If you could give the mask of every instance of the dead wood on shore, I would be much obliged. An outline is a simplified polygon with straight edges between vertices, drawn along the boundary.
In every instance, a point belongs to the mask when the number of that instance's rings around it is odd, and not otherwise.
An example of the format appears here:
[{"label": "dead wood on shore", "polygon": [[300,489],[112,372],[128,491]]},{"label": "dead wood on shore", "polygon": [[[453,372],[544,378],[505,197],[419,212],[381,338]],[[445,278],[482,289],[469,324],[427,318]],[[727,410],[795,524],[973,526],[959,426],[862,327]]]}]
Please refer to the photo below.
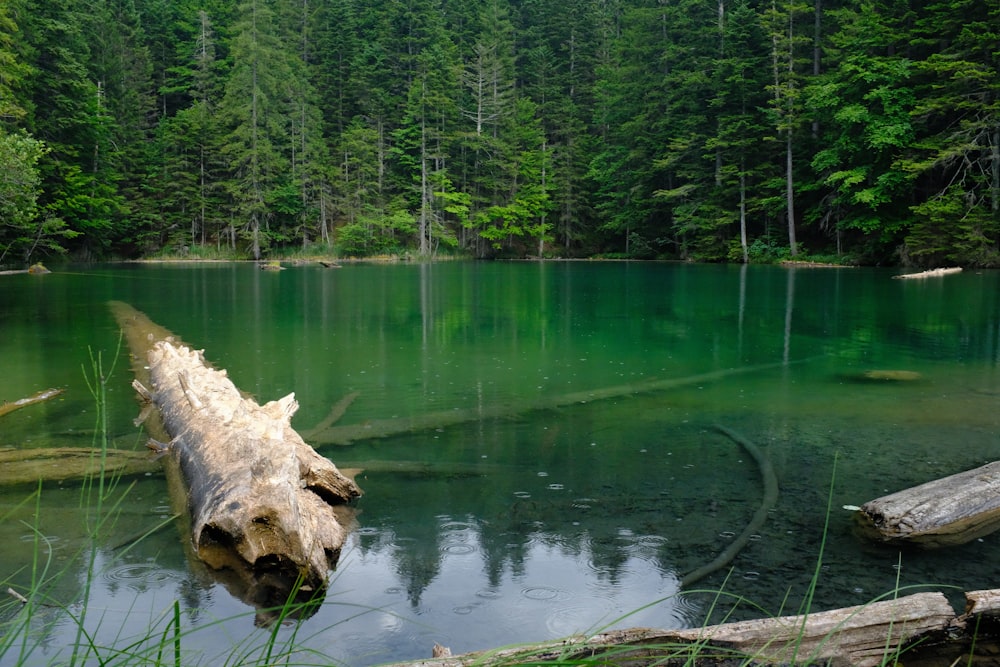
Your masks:
[{"label": "dead wood on shore", "polygon": [[957,619],[951,606],[942,593],[928,592],[863,605],[805,615],[770,618],[678,630],[635,628],[608,631],[591,636],[578,636],[529,645],[400,663],[395,667],[497,667],[522,664],[577,664],[581,661],[617,666],[672,665],[726,666],[733,665],[830,665],[865,667],[894,663],[894,657],[919,642],[939,642],[944,640],[946,630],[969,626],[968,618]]}]

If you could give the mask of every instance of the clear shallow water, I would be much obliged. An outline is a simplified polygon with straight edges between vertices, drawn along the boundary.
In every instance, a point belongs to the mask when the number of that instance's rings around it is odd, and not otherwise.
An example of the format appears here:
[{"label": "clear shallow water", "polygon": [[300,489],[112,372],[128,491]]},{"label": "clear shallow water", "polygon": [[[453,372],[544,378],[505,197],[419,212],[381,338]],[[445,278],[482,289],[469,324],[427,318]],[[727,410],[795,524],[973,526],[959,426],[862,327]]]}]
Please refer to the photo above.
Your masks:
[{"label": "clear shallow water", "polygon": [[[106,301],[124,300],[199,348],[242,388],[267,401],[294,390],[302,406],[293,423],[303,432],[320,422],[342,396],[358,394],[339,424],[358,424],[457,409],[478,409],[624,385],[697,378],[678,386],[464,423],[345,446],[318,446],[337,465],[362,468],[358,523],[331,582],[327,602],[314,617],[279,632],[346,665],[361,665],[428,656],[435,641],[461,651],[585,632],[608,624],[677,627],[703,623],[711,596],[676,596],[681,576],[709,561],[740,532],[761,500],[761,484],[754,461],[712,425],[721,423],[764,447],[779,476],[780,498],[767,523],[731,567],[696,584],[747,597],[772,614],[797,610],[815,568],[832,480],[833,511],[815,609],[862,603],[900,585],[933,583],[965,589],[999,587],[1000,538],[993,537],[941,553],[903,553],[862,543],[850,531],[850,514],[838,508],[997,459],[1000,338],[999,274],[970,272],[931,281],[896,281],[888,271],[579,262],[300,267],[272,274],[246,265],[113,265],[35,276],[5,276],[0,283],[0,399],[13,400],[50,386],[66,387],[64,397],[11,414],[0,421],[0,446],[90,446],[95,412],[82,373],[91,351],[110,363],[119,341]],[[172,524],[127,550],[122,544],[170,515],[166,482],[154,475],[131,488],[117,522],[96,546],[98,569],[85,602],[83,568],[71,557],[87,542],[79,485],[52,485],[42,490],[38,519],[31,507],[16,507],[32,490],[0,488],[0,575],[8,586],[28,582],[35,524],[48,539],[54,563],[69,570],[50,593],[77,614],[86,603],[89,628],[104,647],[161,632],[177,599],[184,614],[184,648],[208,661],[237,647],[250,654],[267,636],[253,625],[253,611],[186,559],[180,533]],[[123,359],[109,381],[110,423],[116,446],[140,446],[130,374]],[[76,633],[65,613],[52,607],[35,622],[42,639],[30,663],[56,662]],[[865,382],[859,375],[877,368],[919,372],[915,382]],[[766,613],[741,606],[738,618]]]}]

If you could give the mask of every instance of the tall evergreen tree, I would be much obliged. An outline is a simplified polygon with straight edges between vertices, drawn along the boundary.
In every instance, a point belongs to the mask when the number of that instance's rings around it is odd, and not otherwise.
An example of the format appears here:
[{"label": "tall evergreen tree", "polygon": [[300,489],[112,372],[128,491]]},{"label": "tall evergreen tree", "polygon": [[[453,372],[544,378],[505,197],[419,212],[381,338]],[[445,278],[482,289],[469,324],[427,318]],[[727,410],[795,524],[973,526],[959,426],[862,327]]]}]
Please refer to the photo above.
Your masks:
[{"label": "tall evergreen tree", "polygon": [[[709,106],[715,119],[716,130],[705,144],[715,161],[715,187],[713,197],[718,200],[720,223],[738,219],[739,243],[739,257],[745,263],[749,261],[750,224],[748,217],[757,206],[751,191],[763,179],[756,158],[768,132],[760,110],[766,106],[765,96],[767,63],[764,35],[758,14],[745,0],[719,1],[719,57],[715,63],[712,86],[713,94]],[[737,256],[730,251],[729,257],[734,260]]]},{"label": "tall evergreen tree", "polygon": [[918,136],[910,156],[901,165],[917,178],[917,203],[913,209],[916,219],[906,239],[904,260],[920,264],[958,263],[985,266],[1000,266],[1000,89],[1000,53],[996,48],[1000,35],[1000,6],[969,0],[945,3],[932,1],[915,21],[910,47],[916,59],[917,105],[914,111]]},{"label": "tall evergreen tree", "polygon": [[914,137],[911,118],[914,99],[910,81],[910,62],[902,55],[902,27],[887,7],[877,7],[874,3],[863,2],[832,13],[841,29],[832,38],[831,57],[836,66],[813,81],[805,93],[821,127],[821,148],[813,155],[812,164],[828,194],[822,200],[820,225],[834,230],[840,250],[843,232],[861,233],[876,240],[870,252],[884,254],[879,248],[895,247],[900,241],[899,233],[909,219],[906,194],[909,184],[896,162]]},{"label": "tall evergreen tree", "polygon": [[90,46],[82,29],[89,23],[85,9],[79,0],[27,0],[23,28],[26,42],[31,45],[30,59],[33,75],[30,82],[31,114],[26,120],[27,129],[46,144],[48,151],[38,165],[43,184],[39,204],[42,218],[55,224],[65,223],[68,229],[82,235],[84,256],[97,256],[108,251],[115,236],[115,223],[121,212],[122,202],[116,191],[116,177],[110,161],[103,159],[111,149],[113,120],[109,112],[104,84],[94,80],[89,71]]},{"label": "tall evergreen tree", "polygon": [[796,204],[796,143],[803,124],[803,67],[811,60],[804,57],[803,51],[809,43],[808,33],[800,23],[809,8],[799,0],[771,0],[770,8],[765,13],[765,24],[768,30],[771,44],[772,83],[770,87],[772,95],[771,107],[776,138],[784,145],[784,202],[782,212],[786,222],[789,252],[792,257],[798,255]]},{"label": "tall evergreen tree", "polygon": [[25,61],[23,45],[19,48],[18,34],[20,29],[12,13],[15,7],[13,3],[0,5],[0,125],[15,127],[27,114],[25,107],[28,103],[24,93],[27,80],[31,73],[31,69]]},{"label": "tall evergreen tree", "polygon": [[283,238],[282,230],[271,225],[275,212],[283,212],[280,196],[289,185],[290,163],[287,151],[290,141],[287,119],[288,82],[294,80],[294,66],[282,42],[270,0],[244,0],[239,6],[239,16],[234,27],[231,54],[233,65],[220,106],[220,112],[229,132],[222,147],[223,154],[228,158],[231,175],[227,188],[233,203],[233,212],[241,220],[240,229],[248,241],[250,255],[258,260],[272,242]]}]

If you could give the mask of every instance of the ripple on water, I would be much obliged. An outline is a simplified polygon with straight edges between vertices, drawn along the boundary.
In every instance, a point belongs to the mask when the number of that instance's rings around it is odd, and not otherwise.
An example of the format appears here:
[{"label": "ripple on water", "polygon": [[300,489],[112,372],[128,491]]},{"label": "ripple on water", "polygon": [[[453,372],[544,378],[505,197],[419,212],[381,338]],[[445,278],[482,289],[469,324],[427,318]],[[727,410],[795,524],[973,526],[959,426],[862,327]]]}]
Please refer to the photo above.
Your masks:
[{"label": "ripple on water", "polygon": [[50,548],[55,549],[61,548],[66,545],[58,544],[61,542],[61,538],[57,535],[39,535],[35,533],[27,533],[20,536],[19,540],[23,543],[32,543],[37,539],[42,544],[47,544]]},{"label": "ripple on water", "polygon": [[535,586],[522,589],[521,594],[530,600],[552,602],[564,601],[572,598],[572,593],[561,589],[545,586]]},{"label": "ripple on water", "polygon": [[441,524],[440,527],[441,531],[457,532],[471,531],[475,529],[475,525],[470,522],[458,521],[452,520]]},{"label": "ripple on water", "polygon": [[589,629],[602,625],[613,618],[616,614],[616,606],[612,600],[589,598],[583,603],[559,606],[546,616],[545,622],[546,628],[552,637],[562,637],[587,631]]},{"label": "ripple on water", "polygon": [[167,582],[174,578],[172,573],[156,563],[125,563],[116,566],[104,572],[103,578],[110,583],[117,584],[125,584],[132,589],[144,589]]},{"label": "ripple on water", "polygon": [[473,553],[477,550],[475,546],[462,542],[455,543],[450,543],[442,546],[442,552],[451,555],[465,555]]}]

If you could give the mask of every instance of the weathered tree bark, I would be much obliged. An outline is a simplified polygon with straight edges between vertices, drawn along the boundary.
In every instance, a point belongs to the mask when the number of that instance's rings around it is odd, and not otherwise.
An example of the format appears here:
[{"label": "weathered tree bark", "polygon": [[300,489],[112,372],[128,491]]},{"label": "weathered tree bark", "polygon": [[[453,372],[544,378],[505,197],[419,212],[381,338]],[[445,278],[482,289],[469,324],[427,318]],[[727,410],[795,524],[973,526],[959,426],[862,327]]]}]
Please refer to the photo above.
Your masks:
[{"label": "weathered tree bark", "polygon": [[223,370],[216,370],[206,362],[202,353],[163,337],[164,331],[124,303],[110,305],[125,332],[137,365],[147,366],[149,388],[138,378],[133,386],[156,407],[169,440],[169,452],[177,461],[187,487],[192,541],[197,557],[213,568],[246,569],[256,575],[316,589],[323,588],[328,571],[337,561],[346,534],[335,509],[360,495],[360,489],[329,461],[316,453],[292,428],[289,421],[298,407],[293,394],[261,406],[241,394]]},{"label": "weathered tree bark", "polygon": [[605,632],[589,637],[574,637],[528,646],[404,663],[410,667],[462,667],[473,665],[484,667],[517,664],[573,664],[577,661],[602,657],[618,667],[653,664],[662,665],[836,665],[864,667],[894,663],[893,657],[922,638],[939,635],[955,621],[955,613],[943,594],[928,592],[870,604],[801,616],[771,618],[673,631],[635,628]]},{"label": "weathered tree bark", "polygon": [[1000,529],[1000,461],[881,497],[863,504],[855,514],[861,534],[877,541],[889,543],[907,543],[931,548],[963,544]]}]

